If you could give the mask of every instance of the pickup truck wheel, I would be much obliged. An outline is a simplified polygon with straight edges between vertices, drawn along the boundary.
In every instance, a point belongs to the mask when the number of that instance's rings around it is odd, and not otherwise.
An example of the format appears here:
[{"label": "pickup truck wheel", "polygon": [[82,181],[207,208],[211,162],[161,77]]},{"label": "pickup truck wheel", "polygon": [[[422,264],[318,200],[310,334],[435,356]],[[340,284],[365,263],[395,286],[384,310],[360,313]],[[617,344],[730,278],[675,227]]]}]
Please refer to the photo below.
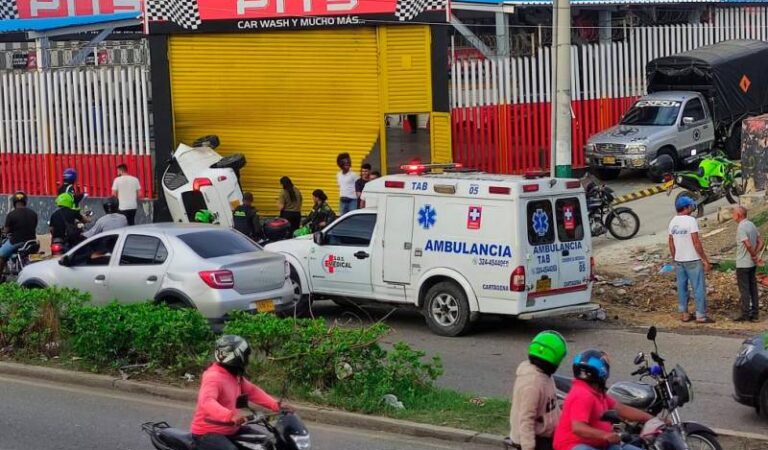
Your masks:
[{"label": "pickup truck wheel", "polygon": [[729,159],[735,160],[739,160],[741,157],[741,125],[737,125],[739,126],[735,126],[731,134],[725,141],[724,145],[726,154]]},{"label": "pickup truck wheel", "polygon": [[427,324],[432,331],[439,335],[452,337],[459,336],[469,331],[472,324],[471,313],[466,295],[461,287],[451,281],[444,281],[436,284],[427,291],[424,303],[424,313]]},{"label": "pickup truck wheel", "polygon": [[592,168],[593,172],[597,177],[599,179],[605,181],[609,181],[617,179],[621,173],[621,169],[597,168]]}]

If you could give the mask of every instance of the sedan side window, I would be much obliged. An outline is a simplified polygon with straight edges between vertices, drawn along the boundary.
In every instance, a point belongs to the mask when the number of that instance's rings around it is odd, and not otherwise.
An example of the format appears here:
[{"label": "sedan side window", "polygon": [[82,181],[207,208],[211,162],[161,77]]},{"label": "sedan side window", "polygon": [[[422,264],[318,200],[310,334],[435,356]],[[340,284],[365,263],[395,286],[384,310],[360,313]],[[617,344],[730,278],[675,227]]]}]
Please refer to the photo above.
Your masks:
[{"label": "sedan side window", "polygon": [[81,266],[105,266],[109,264],[114,248],[119,235],[108,235],[92,240],[85,245],[74,252],[70,258],[72,267]]},{"label": "sedan side window", "polygon": [[132,234],[127,236],[120,260],[120,266],[133,265],[156,265],[163,264],[167,258],[167,250],[160,239],[151,236]]},{"label": "sedan side window", "polygon": [[346,218],[334,226],[326,234],[326,245],[367,247],[370,243],[376,221],[376,214],[358,214]]}]

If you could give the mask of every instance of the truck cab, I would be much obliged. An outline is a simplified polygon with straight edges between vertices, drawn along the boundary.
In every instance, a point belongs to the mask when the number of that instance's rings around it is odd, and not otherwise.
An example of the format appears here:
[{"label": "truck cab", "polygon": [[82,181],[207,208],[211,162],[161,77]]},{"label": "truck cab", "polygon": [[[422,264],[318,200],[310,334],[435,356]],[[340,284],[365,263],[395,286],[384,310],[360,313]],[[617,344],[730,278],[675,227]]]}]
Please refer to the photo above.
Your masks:
[{"label": "truck cab", "polygon": [[479,173],[447,172],[396,175],[380,178],[366,184],[363,195],[367,208],[350,212],[313,235],[266,245],[267,250],[284,253],[291,266],[292,279],[303,298],[340,298],[355,302],[377,302],[416,308],[422,311],[431,330],[440,335],[457,336],[467,332],[482,314],[504,315],[528,319],[589,311],[599,307],[591,302],[592,248],[584,192],[578,180],[552,179],[526,179],[522,177]]},{"label": "truck cab", "polygon": [[670,155],[678,167],[685,159],[711,151],[715,142],[715,128],[706,99],[698,92],[666,91],[647,95],[636,101],[633,105],[622,117],[619,124],[591,137],[585,147],[585,152],[588,164],[599,178],[605,180],[616,179],[622,169],[648,169],[651,161],[663,154]]}]

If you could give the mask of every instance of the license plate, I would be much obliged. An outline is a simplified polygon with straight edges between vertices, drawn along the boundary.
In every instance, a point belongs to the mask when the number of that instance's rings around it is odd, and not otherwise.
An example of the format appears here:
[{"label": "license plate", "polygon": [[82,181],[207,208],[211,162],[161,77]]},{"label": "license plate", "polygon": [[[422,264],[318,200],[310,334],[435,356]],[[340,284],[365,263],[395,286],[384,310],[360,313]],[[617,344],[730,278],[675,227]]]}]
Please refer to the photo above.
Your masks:
[{"label": "license plate", "polygon": [[543,278],[536,281],[536,291],[546,291],[551,289],[551,281],[553,281],[549,278]]},{"label": "license plate", "polygon": [[607,156],[602,158],[602,163],[605,165],[615,165],[616,163],[616,158],[611,156]]},{"label": "license plate", "polygon": [[274,300],[267,300],[257,301],[252,303],[252,307],[256,309],[260,313],[270,313],[275,311]]},{"label": "license plate", "polygon": [[33,255],[29,255],[29,257],[28,257],[30,262],[35,262],[42,261],[44,257],[44,255],[34,254]]}]

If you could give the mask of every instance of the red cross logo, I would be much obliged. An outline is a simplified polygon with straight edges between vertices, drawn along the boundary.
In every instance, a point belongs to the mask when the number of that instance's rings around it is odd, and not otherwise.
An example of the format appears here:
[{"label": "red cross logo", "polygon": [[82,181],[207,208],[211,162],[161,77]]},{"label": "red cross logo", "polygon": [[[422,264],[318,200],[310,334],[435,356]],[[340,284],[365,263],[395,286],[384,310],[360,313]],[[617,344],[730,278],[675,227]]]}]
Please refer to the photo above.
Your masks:
[{"label": "red cross logo", "polygon": [[480,229],[482,217],[482,206],[470,206],[468,209],[467,224],[467,228],[470,229],[476,230]]},{"label": "red cross logo", "polygon": [[323,266],[325,270],[329,273],[334,273],[335,269],[335,268],[333,264],[334,260],[334,254],[333,256],[332,254],[327,256],[327,257],[323,262]]}]

